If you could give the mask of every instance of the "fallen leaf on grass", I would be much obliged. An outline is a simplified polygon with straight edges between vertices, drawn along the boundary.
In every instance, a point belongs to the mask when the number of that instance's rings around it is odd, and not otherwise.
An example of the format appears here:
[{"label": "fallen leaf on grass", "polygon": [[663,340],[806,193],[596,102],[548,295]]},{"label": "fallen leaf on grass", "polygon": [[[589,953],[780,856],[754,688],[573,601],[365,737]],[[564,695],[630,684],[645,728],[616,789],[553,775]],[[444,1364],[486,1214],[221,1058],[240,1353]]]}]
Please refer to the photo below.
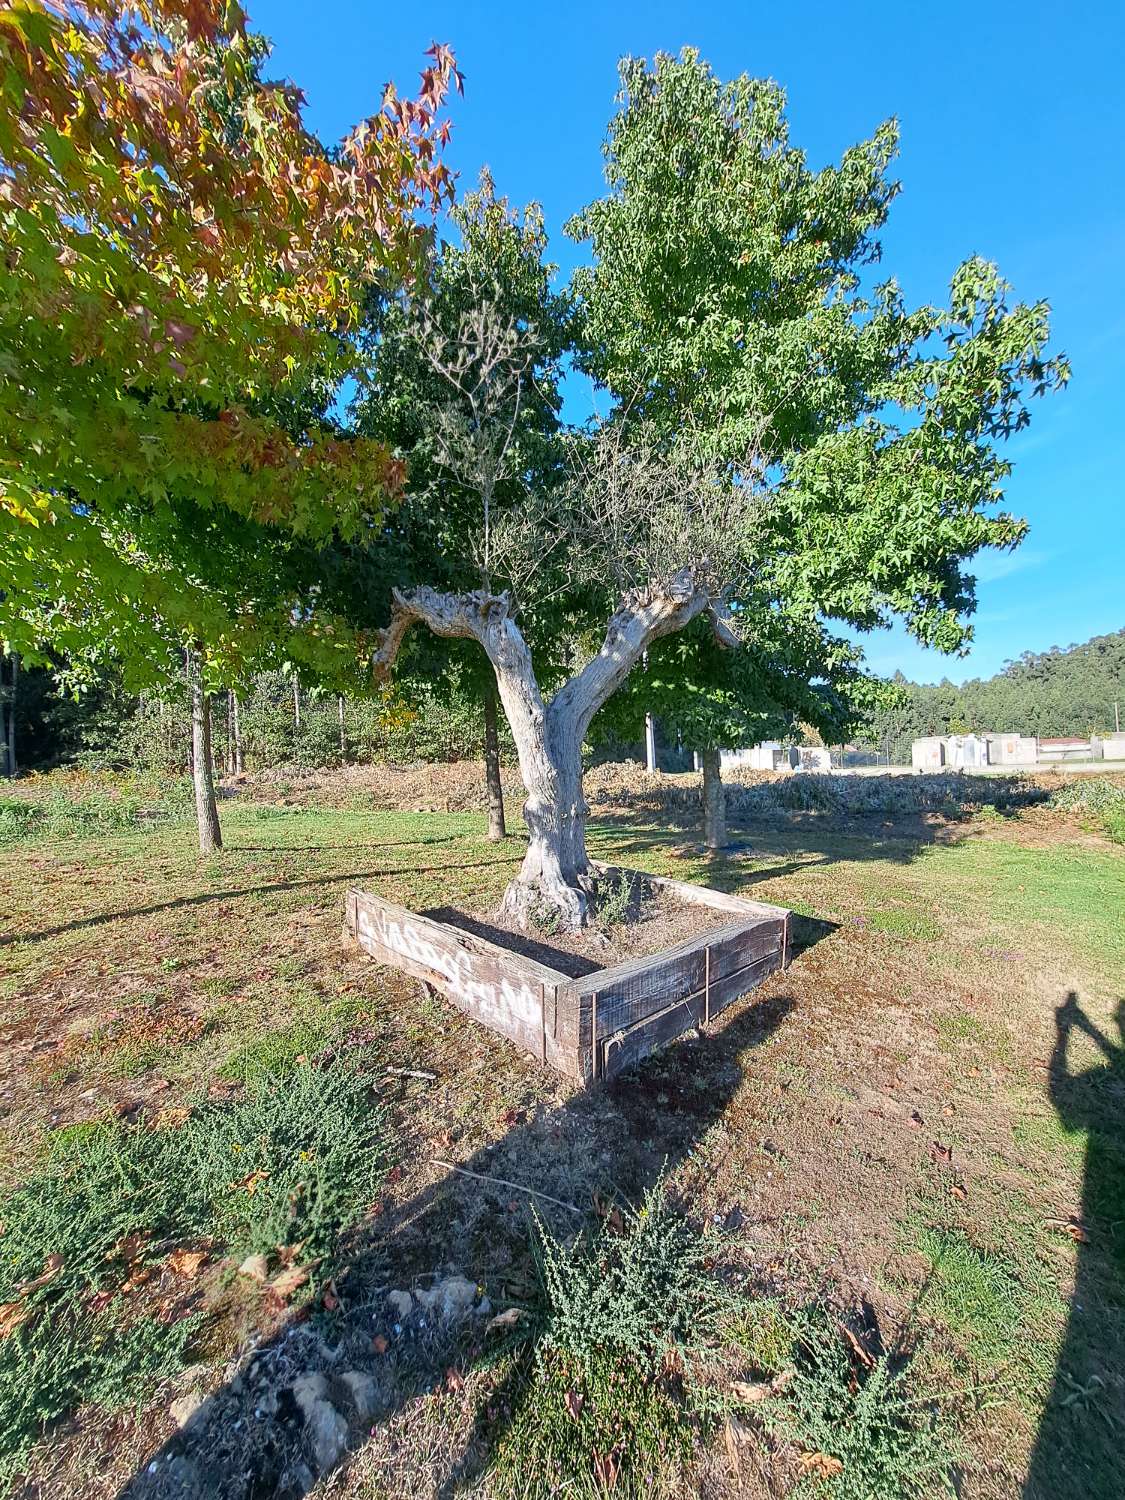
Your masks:
[{"label": "fallen leaf on grass", "polygon": [[755,1382],[736,1381],[732,1383],[731,1391],[736,1400],[745,1405],[753,1405],[779,1393],[787,1387],[793,1378],[793,1370],[784,1370],[767,1381]]},{"label": "fallen leaf on grass", "polygon": [[485,1329],[486,1334],[496,1331],[502,1331],[514,1328],[521,1319],[526,1315],[523,1309],[512,1307],[496,1315],[490,1319]]},{"label": "fallen leaf on grass", "polygon": [[840,1330],[853,1353],[863,1367],[867,1369],[872,1369],[877,1361],[847,1325],[840,1324]]},{"label": "fallen leaf on grass", "polygon": [[148,1231],[135,1231],[121,1238],[105,1255],[106,1260],[122,1259],[131,1266],[141,1255],[152,1237]]},{"label": "fallen leaf on grass", "polygon": [[58,1253],[53,1253],[46,1258],[43,1271],[37,1278],[20,1284],[15,1288],[21,1297],[25,1297],[47,1285],[58,1275],[64,1265],[64,1257]]},{"label": "fallen leaf on grass", "polygon": [[301,1241],[286,1245],[276,1245],[276,1253],[282,1266],[289,1267],[295,1264],[303,1247],[305,1242]]},{"label": "fallen leaf on grass", "polygon": [[584,1395],[572,1389],[566,1393],[565,1402],[567,1411],[572,1421],[577,1422],[580,1418],[584,1402]]},{"label": "fallen leaf on grass", "polygon": [[188,1279],[192,1279],[196,1277],[207,1259],[207,1252],[202,1250],[198,1251],[189,1251],[181,1248],[175,1250],[168,1256],[167,1264],[176,1274]]},{"label": "fallen leaf on grass", "polygon": [[818,1451],[819,1452],[803,1453],[798,1461],[798,1467],[804,1475],[826,1480],[835,1477],[843,1471],[842,1461],[835,1457]]},{"label": "fallen leaf on grass", "polygon": [[445,1384],[446,1388],[449,1392],[454,1393],[461,1391],[464,1387],[464,1380],[461,1374],[456,1368],[451,1366],[445,1371]]},{"label": "fallen leaf on grass", "polygon": [[616,1483],[620,1467],[620,1456],[617,1449],[603,1455],[594,1450],[593,1463],[595,1475],[606,1491],[612,1490]]},{"label": "fallen leaf on grass", "polygon": [[952,1147],[946,1146],[935,1139],[931,1144],[931,1156],[934,1162],[944,1162],[951,1165],[953,1152]]},{"label": "fallen leaf on grass", "polygon": [[1078,1243],[1089,1243],[1089,1233],[1085,1225],[1073,1216],[1067,1219],[1051,1218],[1045,1222],[1050,1226],[1067,1235]]},{"label": "fallen leaf on grass", "polygon": [[0,1341],[7,1339],[30,1315],[30,1310],[25,1303],[16,1302],[12,1303],[0,1304]]},{"label": "fallen leaf on grass", "polygon": [[958,1183],[952,1183],[950,1189],[952,1196],[961,1201],[967,1200],[967,1191],[964,1186]]},{"label": "fallen leaf on grass", "polygon": [[300,1267],[296,1267],[283,1272],[272,1280],[269,1284],[269,1291],[275,1296],[283,1300],[287,1300],[302,1286],[309,1281],[309,1269]]},{"label": "fallen leaf on grass", "polygon": [[732,1393],[736,1400],[745,1405],[755,1405],[773,1395],[772,1382],[734,1382],[731,1387]]},{"label": "fallen leaf on grass", "polygon": [[372,1341],[372,1347],[375,1353],[379,1355],[385,1354],[389,1346],[386,1337],[380,1334],[375,1336]]},{"label": "fallen leaf on grass", "polygon": [[592,1193],[593,1206],[599,1218],[603,1220],[614,1234],[624,1234],[625,1224],[621,1210],[617,1205],[610,1202],[600,1193],[596,1191]]}]

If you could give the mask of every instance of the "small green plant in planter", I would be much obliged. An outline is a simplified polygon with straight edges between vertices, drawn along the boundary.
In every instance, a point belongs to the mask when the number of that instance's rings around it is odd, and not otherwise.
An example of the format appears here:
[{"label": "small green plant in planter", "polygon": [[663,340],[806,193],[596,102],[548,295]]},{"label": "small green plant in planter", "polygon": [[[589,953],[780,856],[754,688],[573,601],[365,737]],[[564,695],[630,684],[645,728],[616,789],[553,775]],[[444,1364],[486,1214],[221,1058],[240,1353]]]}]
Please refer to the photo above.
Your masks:
[{"label": "small green plant in planter", "polygon": [[610,881],[603,882],[596,905],[596,918],[598,926],[604,929],[613,928],[637,917],[640,904],[645,892],[643,884],[638,878],[621,874]]},{"label": "small green plant in planter", "polygon": [[547,902],[535,902],[530,906],[528,914],[532,926],[540,933],[546,936],[552,936],[560,932],[562,925],[562,917],[559,909]]}]

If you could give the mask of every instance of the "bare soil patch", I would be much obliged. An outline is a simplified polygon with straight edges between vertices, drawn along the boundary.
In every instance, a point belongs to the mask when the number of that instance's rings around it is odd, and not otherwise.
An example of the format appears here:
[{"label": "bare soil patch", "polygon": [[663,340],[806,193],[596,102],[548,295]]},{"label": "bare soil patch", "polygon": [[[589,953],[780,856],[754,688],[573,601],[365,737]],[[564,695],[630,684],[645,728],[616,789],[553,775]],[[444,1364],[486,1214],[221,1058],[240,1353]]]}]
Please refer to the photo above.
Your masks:
[{"label": "bare soil patch", "polygon": [[422,914],[472,933],[553,968],[575,979],[634,957],[656,954],[731,920],[728,914],[716,909],[684,903],[663,888],[636,879],[624,921],[596,922],[587,928],[575,931],[561,928],[526,931],[495,911],[477,910],[465,912],[452,907],[431,908]]}]

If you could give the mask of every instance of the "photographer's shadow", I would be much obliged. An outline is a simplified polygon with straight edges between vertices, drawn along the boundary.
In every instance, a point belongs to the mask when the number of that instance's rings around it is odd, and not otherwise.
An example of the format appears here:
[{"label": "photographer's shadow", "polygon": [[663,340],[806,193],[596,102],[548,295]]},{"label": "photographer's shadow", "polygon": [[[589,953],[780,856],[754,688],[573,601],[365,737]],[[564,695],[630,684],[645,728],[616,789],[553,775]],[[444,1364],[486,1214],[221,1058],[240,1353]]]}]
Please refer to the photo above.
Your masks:
[{"label": "photographer's shadow", "polygon": [[[1125,1493],[1125,1134],[1125,1000],[1118,1001],[1115,1018],[1119,1038],[1107,1037],[1081,1009],[1074,991],[1056,1008],[1056,1037],[1049,1069],[1049,1093],[1060,1120],[1068,1131],[1087,1133],[1080,1218],[1071,1228],[1078,1245],[1073,1294],[1065,1336],[1038,1434],[1024,1491],[1024,1500],[1052,1500],[1061,1495],[1083,1496],[1083,1500],[1119,1500]],[[1069,1071],[1068,1047],[1077,1032],[1093,1041],[1101,1058],[1080,1072]]]}]

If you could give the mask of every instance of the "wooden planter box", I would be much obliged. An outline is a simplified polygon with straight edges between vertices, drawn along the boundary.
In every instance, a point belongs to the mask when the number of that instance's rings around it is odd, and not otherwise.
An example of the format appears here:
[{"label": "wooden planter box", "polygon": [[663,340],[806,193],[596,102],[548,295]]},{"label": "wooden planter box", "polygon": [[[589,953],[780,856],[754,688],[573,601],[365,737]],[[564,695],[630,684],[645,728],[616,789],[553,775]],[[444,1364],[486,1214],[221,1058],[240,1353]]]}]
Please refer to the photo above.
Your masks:
[{"label": "wooden planter box", "polygon": [[790,911],[643,872],[597,867],[608,875],[636,875],[683,901],[715,909],[717,926],[673,947],[573,978],[536,960],[451,924],[423,916],[364,891],[352,890],[347,894],[344,936],[383,964],[403,970],[441,992],[465,1012],[580,1084],[619,1073],[662,1044],[709,1020],[776,970],[787,967],[790,945]]}]

